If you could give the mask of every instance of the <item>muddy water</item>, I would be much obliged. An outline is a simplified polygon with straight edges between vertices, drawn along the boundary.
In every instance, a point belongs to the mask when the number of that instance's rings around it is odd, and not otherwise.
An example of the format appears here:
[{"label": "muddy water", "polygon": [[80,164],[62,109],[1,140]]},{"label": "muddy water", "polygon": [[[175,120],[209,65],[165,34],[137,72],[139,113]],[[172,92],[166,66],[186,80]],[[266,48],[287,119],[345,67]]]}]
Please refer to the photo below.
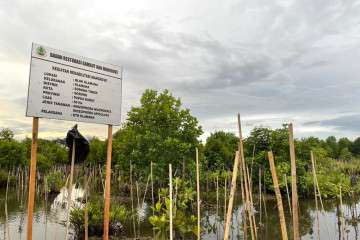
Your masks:
[{"label": "muddy water", "polygon": [[[65,220],[66,214],[65,204],[62,208],[60,204],[64,194],[66,199],[66,191],[62,190],[61,194],[49,198],[48,202],[45,201],[43,196],[37,196],[35,200],[33,231],[33,239],[56,239],[64,239],[65,233],[65,227],[61,223]],[[276,202],[276,200],[272,195],[268,194],[266,200],[266,213],[263,205],[260,213],[260,206],[254,195],[254,205],[256,222],[258,229],[258,239],[267,239],[272,240],[281,239],[281,231]],[[202,193],[202,202],[204,207],[201,211],[201,225],[204,230],[201,237],[203,239],[222,239],[224,230],[224,222],[223,199],[220,200],[219,209],[216,208],[216,199],[207,197],[211,194]],[[23,197],[16,190],[10,189],[8,199],[8,209],[10,234],[11,240],[26,239],[27,215],[27,192]],[[299,225],[301,239],[318,239],[317,225],[315,207],[315,201],[312,199],[299,199],[300,216]],[[345,229],[345,239],[358,239],[360,205],[358,200],[346,199],[344,203]],[[341,239],[340,211],[337,200],[333,200],[325,199],[324,204],[325,212],[328,223],[329,233],[332,239]],[[230,239],[243,239],[242,216],[242,209],[240,201],[236,201],[234,205],[232,227],[230,233]],[[141,212],[141,228],[140,232],[141,236],[153,236],[153,231],[148,219],[152,212],[149,204],[145,204],[144,208]],[[0,189],[0,239],[7,239],[7,231],[5,223],[5,216],[4,209],[5,189]],[[283,201],[289,239],[292,239],[292,221],[287,200],[284,196]],[[320,212],[320,233],[321,239],[328,239],[328,233],[324,217]],[[131,237],[133,233],[132,224],[132,218],[124,226],[124,236]],[[73,204],[77,203],[76,199],[82,195],[83,190],[73,188]],[[196,215],[196,208],[192,207],[193,214]],[[127,208],[131,210],[131,205],[127,204]],[[250,239],[250,230],[247,231]],[[59,218],[61,224],[57,224]]]}]

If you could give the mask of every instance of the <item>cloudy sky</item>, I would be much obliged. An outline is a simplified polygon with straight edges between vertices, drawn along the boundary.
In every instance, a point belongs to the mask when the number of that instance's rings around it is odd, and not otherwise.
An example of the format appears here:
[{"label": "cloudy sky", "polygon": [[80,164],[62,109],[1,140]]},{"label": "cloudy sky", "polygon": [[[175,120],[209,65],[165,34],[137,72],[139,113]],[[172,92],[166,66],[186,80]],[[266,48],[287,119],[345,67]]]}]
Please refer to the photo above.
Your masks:
[{"label": "cloudy sky", "polygon": [[[215,130],[236,131],[237,112],[241,114],[245,136],[255,126],[264,125],[276,128],[285,123],[294,123],[295,138],[313,136],[324,138],[330,135],[354,139],[360,136],[360,9],[360,1],[303,0],[295,1],[287,0],[271,1],[267,0],[219,1],[212,0],[92,1],[33,1],[0,0],[0,129],[8,127],[14,130],[17,139],[21,139],[26,135],[31,135],[32,119],[25,117],[30,61],[31,42],[35,42],[61,50],[118,65],[123,66],[123,89],[122,120],[126,121],[126,113],[131,106],[138,105],[141,94],[146,88],[161,90],[167,89],[177,97],[181,97],[184,107],[189,108],[192,115],[197,117],[205,132],[203,139]],[[63,137],[74,123],[56,120],[40,119],[40,137],[46,138]],[[86,136],[106,137],[108,127],[99,125],[80,123],[79,128]]]}]

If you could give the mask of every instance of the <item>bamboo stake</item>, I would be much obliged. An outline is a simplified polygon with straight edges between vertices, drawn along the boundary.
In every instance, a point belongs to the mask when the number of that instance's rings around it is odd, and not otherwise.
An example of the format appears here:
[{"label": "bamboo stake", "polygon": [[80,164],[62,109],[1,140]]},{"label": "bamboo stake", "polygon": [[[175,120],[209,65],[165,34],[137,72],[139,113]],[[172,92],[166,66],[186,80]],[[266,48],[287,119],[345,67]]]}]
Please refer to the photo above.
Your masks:
[{"label": "bamboo stake", "polygon": [[231,221],[233,204],[235,191],[236,191],[236,181],[238,168],[239,162],[239,153],[237,150],[236,155],[234,165],[232,181],[231,187],[231,191],[229,200],[229,204],[226,221],[224,237],[224,240],[228,240]]},{"label": "bamboo stake", "polygon": [[248,212],[249,221],[250,225],[251,233],[252,240],[254,240],[254,232],[251,215],[251,210],[249,196],[249,192],[247,179],[246,174],[246,169],[244,157],[243,145],[241,127],[240,114],[238,114],[238,122],[239,134],[240,146],[241,158],[243,171],[245,190],[246,200]]},{"label": "bamboo stake", "polygon": [[33,121],[32,137],[31,154],[31,163],[30,170],[29,189],[28,208],[27,229],[27,240],[32,240],[32,233],[33,215],[34,203],[35,191],[35,187],[36,165],[37,149],[38,139],[38,132],[39,118],[35,117],[34,116]]},{"label": "bamboo stake", "polygon": [[265,214],[265,218],[267,221],[267,213],[266,206],[266,202],[265,198],[266,200],[265,194],[266,196],[266,171],[264,171],[264,183],[263,181],[264,188],[263,186],[264,191],[263,196],[263,201]]},{"label": "bamboo stake", "polygon": [[140,207],[139,192],[138,182],[139,181],[135,180],[136,186],[137,203],[138,219],[138,237],[140,237],[140,228],[141,214],[140,209],[141,205]]},{"label": "bamboo stake", "polygon": [[217,174],[216,183],[216,196],[217,200],[216,211],[216,228],[217,234],[218,236],[218,232],[219,216],[219,211],[218,213],[219,205],[219,189],[218,178],[219,178]]},{"label": "bamboo stake", "polygon": [[72,156],[71,166],[70,177],[70,178],[68,194],[67,214],[66,223],[66,227],[65,240],[69,239],[68,238],[69,223],[70,211],[71,204],[72,198],[71,200],[72,190],[72,185],[74,169],[75,156],[76,146],[76,141],[74,137],[73,141]]},{"label": "bamboo stake", "polygon": [[131,201],[132,213],[133,223],[134,235],[134,239],[136,239],[136,226],[135,221],[134,208],[133,191],[132,174],[132,165],[130,160],[130,182],[131,188],[130,186]]},{"label": "bamboo stake", "polygon": [[250,178],[249,177],[249,170],[247,166],[247,172],[248,182],[250,183],[249,186],[250,203],[251,207],[251,212],[253,220],[255,236],[256,240],[257,238],[257,228],[256,224],[254,208],[253,204],[252,191],[252,186],[251,182],[252,182]]},{"label": "bamboo stake", "polygon": [[294,144],[293,131],[293,127],[292,123],[290,123],[288,129],[289,129],[289,133],[290,153],[291,162],[292,184],[292,199],[293,219],[293,224],[294,240],[299,240],[299,233],[298,212],[298,197],[297,193],[296,176],[296,164],[295,155]]},{"label": "bamboo stake", "polygon": [[268,155],[270,166],[271,171],[274,185],[274,189],[276,196],[278,206],[280,222],[281,224],[282,236],[283,240],[287,240],[288,238],[287,234],[285,218],[283,208],[282,202],[281,195],[278,183],[274,161],[273,155],[272,152],[268,152]]},{"label": "bamboo stake", "polygon": [[109,228],[109,219],[110,199],[110,190],[111,190],[110,186],[111,182],[111,164],[112,144],[112,131],[113,127],[112,125],[108,125],[108,137],[107,156],[106,172],[105,193],[104,213],[104,240],[108,240]]},{"label": "bamboo stake", "polygon": [[199,163],[198,148],[196,148],[196,160],[197,176],[197,208],[198,222],[197,220],[198,225],[197,234],[198,234],[197,239],[200,240],[200,208],[200,193],[199,174]]},{"label": "bamboo stake", "polygon": [[242,160],[243,159],[239,158],[240,164],[240,174],[241,192],[242,199],[243,211],[243,223],[244,235],[243,239],[247,239],[247,224],[246,209],[245,196],[244,192],[243,175],[242,164]]},{"label": "bamboo stake", "polygon": [[341,184],[339,184],[339,188],[340,200],[341,213],[342,225],[341,223],[342,227],[342,232],[343,240],[345,240],[345,236],[344,227],[345,226],[344,219],[344,215],[342,201],[342,195],[341,188]]},{"label": "bamboo stake", "polygon": [[261,196],[261,175],[262,177],[261,172],[261,168],[259,168],[259,198],[260,214],[260,224],[262,221],[262,211]]},{"label": "bamboo stake", "polygon": [[[322,208],[322,212],[325,220],[328,234],[328,236],[330,240],[332,239],[330,233],[328,223],[325,212],[321,196],[321,194],[317,180],[316,179],[316,183],[319,196],[320,203]],[[315,177],[316,175],[316,170],[315,172]]]},{"label": "bamboo stake", "polygon": [[149,181],[151,176],[149,174],[147,181],[144,195],[141,207],[141,211],[144,207],[144,204],[146,196],[148,185]]},{"label": "bamboo stake", "polygon": [[318,202],[317,198],[316,181],[317,183],[315,168],[313,153],[311,150],[311,153],[312,169],[313,175],[314,189],[314,193],[316,208],[317,225],[318,233],[318,238],[319,240],[321,239],[320,234],[320,224],[319,217]]},{"label": "bamboo stake", "polygon": [[[224,221],[226,220],[226,216],[227,204],[227,179],[225,176],[225,180],[224,193]],[[224,230],[226,226],[225,224],[224,228]]]},{"label": "bamboo stake", "polygon": [[285,184],[287,193],[287,197],[289,206],[290,215],[292,215],[291,203],[289,193],[287,182],[287,177],[285,173],[284,178]]},{"label": "bamboo stake", "polygon": [[170,204],[169,210],[170,226],[170,240],[173,240],[173,220],[172,203],[172,166],[173,165],[169,164],[169,173],[170,187],[169,185],[170,191],[169,190],[170,194],[170,201],[169,206]]},{"label": "bamboo stake", "polygon": [[85,206],[85,240],[88,240],[88,205],[86,201]]},{"label": "bamboo stake", "polygon": [[[154,198],[154,192],[153,177],[153,164],[151,161],[151,184],[152,200],[152,206],[155,207]],[[153,228],[153,236],[155,239],[155,231]],[[154,209],[152,209],[153,213],[154,216]]]},{"label": "bamboo stake", "polygon": [[8,174],[7,185],[6,191],[5,202],[5,210],[6,224],[8,239],[9,240],[10,240],[10,232],[9,227],[8,216],[7,205],[8,193],[10,178],[10,174],[11,174],[9,170]]}]

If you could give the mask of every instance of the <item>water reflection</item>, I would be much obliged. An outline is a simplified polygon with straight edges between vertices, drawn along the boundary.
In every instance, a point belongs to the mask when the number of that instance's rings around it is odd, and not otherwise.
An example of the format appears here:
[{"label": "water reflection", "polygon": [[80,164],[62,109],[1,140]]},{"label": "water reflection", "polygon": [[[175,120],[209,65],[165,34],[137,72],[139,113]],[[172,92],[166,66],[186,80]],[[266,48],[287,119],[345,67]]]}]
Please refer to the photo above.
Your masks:
[{"label": "water reflection", "polygon": [[[55,234],[57,231],[57,239],[63,239],[65,235],[65,228],[63,224],[58,224],[57,221],[63,222],[66,217],[66,203],[61,208],[61,201],[67,202],[67,191],[63,189],[58,195],[49,197],[46,203],[44,196],[37,195],[35,201],[33,231],[33,239],[55,239]],[[268,194],[266,200],[266,213],[263,205],[260,213],[260,204],[254,195],[254,206],[258,238],[272,240],[281,239],[281,229],[275,197]],[[201,225],[204,230],[201,239],[222,239],[224,232],[224,218],[223,199],[220,200],[220,206],[217,217],[216,200],[211,193],[206,196],[205,192],[202,196]],[[11,239],[26,239],[27,213],[27,192],[22,193],[10,190],[8,196],[8,210],[10,233]],[[301,239],[318,239],[317,223],[316,219],[315,204],[314,199],[307,199],[299,198],[299,205],[300,213],[299,226]],[[358,239],[359,216],[359,201],[354,199],[349,199],[344,201],[345,233],[345,239]],[[342,239],[341,232],[341,216],[339,206],[339,202],[336,200],[324,199],[323,202],[327,220],[329,225],[329,233],[333,239]],[[242,206],[239,200],[234,203],[232,219],[233,219],[230,231],[230,239],[243,239],[243,229]],[[153,214],[149,204],[145,203],[141,211],[141,228],[140,232],[141,236],[153,236],[153,229],[147,218]],[[5,223],[4,205],[5,193],[5,189],[0,189],[0,239],[7,239],[7,235]],[[289,239],[292,239],[292,221],[287,200],[284,196],[283,201]],[[324,217],[320,212],[320,234],[322,239],[327,239],[328,233]],[[72,203],[80,205],[77,199],[82,196],[84,192],[82,188],[76,189],[73,186]],[[127,237],[131,237],[133,233],[131,217],[128,222],[124,224],[124,233]],[[196,208],[194,204],[192,214],[196,215]],[[131,209],[129,200],[125,204]],[[217,218],[219,222],[218,228],[216,228]],[[248,235],[250,240],[250,229]]]}]

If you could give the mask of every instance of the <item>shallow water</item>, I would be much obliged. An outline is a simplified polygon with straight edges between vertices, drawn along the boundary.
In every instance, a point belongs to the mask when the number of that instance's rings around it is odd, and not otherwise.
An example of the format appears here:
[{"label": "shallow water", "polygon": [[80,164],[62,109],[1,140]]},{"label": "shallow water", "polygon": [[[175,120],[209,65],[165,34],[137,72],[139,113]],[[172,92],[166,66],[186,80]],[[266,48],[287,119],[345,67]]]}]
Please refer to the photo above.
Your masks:
[{"label": "shallow water", "polygon": [[[59,218],[62,223],[66,217],[66,206],[61,207],[60,203],[65,193],[65,200],[68,193],[63,189],[60,194],[55,197],[50,197],[46,204],[43,196],[37,196],[35,200],[33,231],[33,239],[55,239],[64,239],[65,233],[65,229],[64,224],[57,224]],[[263,206],[260,214],[260,206],[254,194],[254,205],[258,239],[267,239],[271,240],[282,239],[281,235],[281,231],[276,202],[275,197],[267,193],[266,202],[266,214]],[[201,196],[203,205],[212,206],[201,210],[201,225],[204,230],[201,235],[201,239],[222,239],[224,231],[223,227],[224,215],[223,207],[224,203],[223,199],[220,200],[217,219],[216,201],[213,193],[207,195],[205,191]],[[28,193],[26,191],[21,201],[21,193],[11,188],[8,195],[8,209],[10,234],[11,240],[26,239],[27,215],[27,201]],[[300,215],[299,224],[301,239],[318,239],[317,225],[314,199],[309,199],[299,198]],[[345,234],[345,239],[358,239],[359,217],[359,200],[344,200]],[[330,234],[333,239],[342,239],[341,232],[341,227],[338,223],[341,219],[337,200],[324,199],[324,206]],[[230,231],[230,239],[243,239],[242,224],[242,209],[240,201],[235,201],[234,205],[232,227]],[[145,203],[144,208],[141,212],[141,227],[140,232],[141,236],[153,236],[152,226],[147,219],[153,214],[150,205]],[[7,233],[4,210],[5,189],[0,189],[0,239],[7,239]],[[283,197],[283,203],[289,239],[292,239],[292,220],[289,209],[287,198]],[[323,215],[319,212],[320,226],[320,235],[322,239],[328,239],[328,233],[325,220]],[[130,237],[133,235],[132,218],[124,226],[124,235]],[[74,204],[79,204],[75,199],[82,196],[84,190],[73,188],[73,192],[72,199]],[[196,215],[196,207],[193,207],[193,214]],[[131,210],[131,205],[128,203],[127,209]],[[248,230],[248,235],[250,240],[250,230]]]}]

